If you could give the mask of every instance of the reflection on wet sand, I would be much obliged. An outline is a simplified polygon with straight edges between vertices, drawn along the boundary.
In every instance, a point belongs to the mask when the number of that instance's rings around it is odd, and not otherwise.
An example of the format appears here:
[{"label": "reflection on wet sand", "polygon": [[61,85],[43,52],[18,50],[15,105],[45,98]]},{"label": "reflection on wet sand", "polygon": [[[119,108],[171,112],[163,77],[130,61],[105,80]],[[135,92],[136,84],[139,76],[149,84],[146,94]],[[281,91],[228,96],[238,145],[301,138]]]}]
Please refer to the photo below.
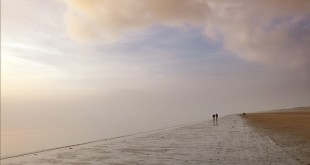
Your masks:
[{"label": "reflection on wet sand", "polygon": [[148,133],[132,137],[127,137],[113,140],[103,141],[91,144],[60,149],[51,153],[41,153],[35,156],[24,157],[20,159],[5,160],[2,164],[7,165],[11,163],[42,164],[50,165],[63,164],[165,164],[170,165],[181,164],[215,164],[280,164],[298,164],[298,161],[288,156],[282,148],[274,144],[270,139],[268,134],[257,132],[247,125],[247,121],[236,115],[223,117],[219,119],[221,123],[220,125],[215,121],[208,121],[155,132]]}]

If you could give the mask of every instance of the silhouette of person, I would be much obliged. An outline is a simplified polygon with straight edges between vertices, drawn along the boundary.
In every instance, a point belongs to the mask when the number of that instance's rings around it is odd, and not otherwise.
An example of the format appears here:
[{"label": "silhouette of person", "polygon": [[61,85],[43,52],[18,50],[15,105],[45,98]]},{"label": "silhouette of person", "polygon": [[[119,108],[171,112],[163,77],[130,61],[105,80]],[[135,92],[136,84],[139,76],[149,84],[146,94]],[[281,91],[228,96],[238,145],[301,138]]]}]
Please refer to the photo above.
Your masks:
[{"label": "silhouette of person", "polygon": [[215,119],[215,115],[213,113],[213,122]]},{"label": "silhouette of person", "polygon": [[218,114],[217,113],[215,114],[216,120],[218,120]]}]

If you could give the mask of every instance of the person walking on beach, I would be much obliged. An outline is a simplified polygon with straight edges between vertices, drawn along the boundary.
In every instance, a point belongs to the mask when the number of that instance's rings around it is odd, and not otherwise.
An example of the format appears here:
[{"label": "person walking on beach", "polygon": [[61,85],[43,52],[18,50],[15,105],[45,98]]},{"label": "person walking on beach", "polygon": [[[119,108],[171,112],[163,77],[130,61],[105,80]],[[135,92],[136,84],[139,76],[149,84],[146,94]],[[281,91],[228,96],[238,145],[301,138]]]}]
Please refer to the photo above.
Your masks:
[{"label": "person walking on beach", "polygon": [[215,115],[213,113],[213,122],[215,119]]},{"label": "person walking on beach", "polygon": [[216,116],[216,120],[218,120],[218,114],[216,112],[215,118]]}]

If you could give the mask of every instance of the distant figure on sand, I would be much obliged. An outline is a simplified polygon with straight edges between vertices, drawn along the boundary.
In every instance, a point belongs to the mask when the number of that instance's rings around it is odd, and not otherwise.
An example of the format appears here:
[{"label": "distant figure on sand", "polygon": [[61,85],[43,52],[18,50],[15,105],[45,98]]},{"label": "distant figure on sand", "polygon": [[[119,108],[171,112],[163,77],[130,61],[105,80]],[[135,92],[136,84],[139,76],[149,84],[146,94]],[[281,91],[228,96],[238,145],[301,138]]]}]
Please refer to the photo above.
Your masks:
[{"label": "distant figure on sand", "polygon": [[216,120],[218,120],[218,114],[216,112],[215,118],[216,116]]},{"label": "distant figure on sand", "polygon": [[215,115],[213,113],[213,122],[215,119]]}]

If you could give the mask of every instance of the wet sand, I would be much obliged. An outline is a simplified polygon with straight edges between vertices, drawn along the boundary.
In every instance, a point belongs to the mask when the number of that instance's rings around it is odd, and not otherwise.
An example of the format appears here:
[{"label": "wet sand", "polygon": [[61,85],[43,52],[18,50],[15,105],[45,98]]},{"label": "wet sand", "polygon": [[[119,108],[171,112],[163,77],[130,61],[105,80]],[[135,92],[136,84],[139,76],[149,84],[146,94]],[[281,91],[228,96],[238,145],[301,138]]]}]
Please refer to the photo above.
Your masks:
[{"label": "wet sand", "polygon": [[262,113],[253,113],[247,114],[244,118],[248,120],[249,124],[250,125],[257,129],[257,131],[264,132],[269,135],[271,139],[275,142],[276,145],[280,147],[289,155],[296,160],[302,164],[310,164],[310,106],[305,108],[298,108],[274,111]]},{"label": "wet sand", "polygon": [[168,129],[152,132],[111,140],[102,141],[89,144],[59,149],[52,151],[46,152],[2,160],[1,164],[6,165],[19,165],[42,164],[46,165],[71,164],[105,164],[112,165],[121,164],[128,165],[146,164],[155,165],[164,164],[168,165],[197,164],[203,165],[208,164],[214,165],[221,164],[249,164],[253,165],[270,164],[302,164],[280,147],[273,142],[269,135],[248,125],[248,121],[237,115],[222,117],[217,121],[209,121]]}]

